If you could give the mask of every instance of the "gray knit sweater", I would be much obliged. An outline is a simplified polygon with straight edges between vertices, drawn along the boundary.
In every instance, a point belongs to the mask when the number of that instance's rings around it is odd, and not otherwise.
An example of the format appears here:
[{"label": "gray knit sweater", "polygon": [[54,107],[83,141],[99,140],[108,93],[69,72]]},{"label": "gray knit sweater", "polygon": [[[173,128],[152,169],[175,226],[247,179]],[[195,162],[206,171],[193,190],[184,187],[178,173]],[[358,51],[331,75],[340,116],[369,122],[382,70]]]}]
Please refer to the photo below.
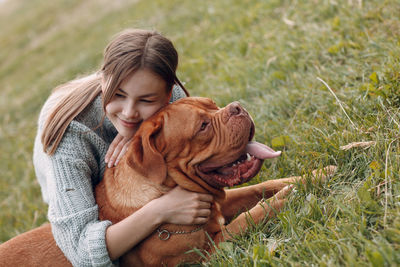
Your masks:
[{"label": "gray knit sweater", "polygon": [[[52,226],[52,231],[57,244],[74,266],[113,266],[106,249],[105,236],[106,228],[111,225],[111,221],[99,221],[98,216],[98,208],[95,202],[94,193],[94,188],[101,180],[106,167],[104,160],[108,147],[118,132],[107,118],[100,127],[96,128],[101,122],[103,114],[100,95],[80,113],[69,125],[54,155],[50,156],[43,152],[43,147],[40,139],[44,123],[51,109],[60,97],[60,93],[53,93],[44,105],[40,114],[38,122],[38,130],[34,147],[33,161],[38,181],[41,187],[44,201],[49,203],[48,218]],[[175,85],[172,96],[172,102],[185,96],[183,90]]]}]

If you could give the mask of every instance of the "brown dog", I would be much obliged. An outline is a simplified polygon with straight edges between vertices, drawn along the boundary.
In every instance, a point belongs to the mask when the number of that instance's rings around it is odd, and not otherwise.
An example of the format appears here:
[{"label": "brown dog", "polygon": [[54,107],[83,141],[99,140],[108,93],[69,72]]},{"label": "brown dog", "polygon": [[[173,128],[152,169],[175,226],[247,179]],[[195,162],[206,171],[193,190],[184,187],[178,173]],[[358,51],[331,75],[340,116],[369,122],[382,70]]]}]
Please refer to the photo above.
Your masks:
[{"label": "brown dog", "polygon": [[[194,248],[211,251],[210,238],[217,246],[219,242],[240,233],[247,228],[247,216],[251,216],[254,222],[258,223],[271,216],[283,206],[287,194],[292,189],[288,184],[305,180],[301,177],[295,177],[269,181],[251,186],[228,190],[222,188],[243,183],[249,180],[259,172],[264,159],[275,157],[280,154],[262,144],[252,141],[254,134],[254,124],[248,113],[236,102],[230,104],[221,110],[211,100],[204,98],[185,98],[168,106],[144,122],[133,139],[127,152],[117,167],[106,170],[103,181],[96,187],[96,201],[99,206],[100,219],[106,219],[115,223],[125,218],[153,199],[161,196],[177,185],[191,191],[213,194],[214,198],[210,219],[207,224],[190,226],[165,224],[122,257],[119,262],[123,266],[174,266],[183,262],[197,262],[201,257],[196,253],[185,253]],[[11,265],[48,266],[70,265],[56,245],[51,233],[50,225],[47,224],[10,240],[0,246],[0,262]],[[331,166],[318,173],[314,172],[315,178],[324,179],[335,171],[335,167]],[[268,204],[263,205],[263,199],[275,196]],[[234,220],[229,222],[234,216],[244,211]]]}]

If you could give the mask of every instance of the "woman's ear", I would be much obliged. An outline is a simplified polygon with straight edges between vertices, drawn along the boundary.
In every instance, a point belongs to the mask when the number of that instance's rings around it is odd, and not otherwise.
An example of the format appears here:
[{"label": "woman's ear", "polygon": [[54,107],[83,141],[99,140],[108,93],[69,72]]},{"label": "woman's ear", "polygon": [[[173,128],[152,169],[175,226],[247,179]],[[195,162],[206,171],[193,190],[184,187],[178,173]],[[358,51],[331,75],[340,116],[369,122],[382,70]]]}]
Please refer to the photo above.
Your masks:
[{"label": "woman's ear", "polygon": [[155,145],[155,139],[157,135],[161,130],[163,125],[163,121],[162,116],[158,116],[157,119],[149,120],[144,122],[134,137],[126,155],[127,159],[127,163],[130,167],[138,172],[145,177],[156,183],[161,184],[166,179],[167,173],[167,167],[163,156]]}]

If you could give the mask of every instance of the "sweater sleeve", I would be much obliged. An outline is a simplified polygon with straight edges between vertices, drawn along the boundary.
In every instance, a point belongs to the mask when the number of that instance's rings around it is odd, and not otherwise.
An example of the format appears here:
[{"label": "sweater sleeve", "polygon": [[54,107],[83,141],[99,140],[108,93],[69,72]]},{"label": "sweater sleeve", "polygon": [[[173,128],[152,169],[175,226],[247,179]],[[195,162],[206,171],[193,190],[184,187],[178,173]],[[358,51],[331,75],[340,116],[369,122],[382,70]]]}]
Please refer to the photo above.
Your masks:
[{"label": "sweater sleeve", "polygon": [[55,153],[51,158],[53,173],[52,177],[47,178],[47,188],[49,199],[49,208],[48,217],[52,227],[52,232],[57,244],[66,256],[74,266],[111,266],[112,264],[107,251],[105,239],[105,231],[112,222],[106,221],[99,221],[98,216],[98,207],[95,202],[93,179],[97,179],[101,172],[99,163],[102,159],[98,150],[99,147],[106,146],[96,134],[87,129],[80,129],[80,124],[73,121],[66,132]]}]

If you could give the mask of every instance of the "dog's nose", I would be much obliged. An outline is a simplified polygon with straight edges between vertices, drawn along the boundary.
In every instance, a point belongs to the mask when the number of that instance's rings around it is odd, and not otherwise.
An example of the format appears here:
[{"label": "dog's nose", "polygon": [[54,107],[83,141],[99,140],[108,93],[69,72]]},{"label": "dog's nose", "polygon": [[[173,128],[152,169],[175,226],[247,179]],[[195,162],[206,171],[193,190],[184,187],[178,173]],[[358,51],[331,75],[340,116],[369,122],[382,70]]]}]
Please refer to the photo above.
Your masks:
[{"label": "dog's nose", "polygon": [[240,115],[243,111],[243,109],[239,103],[240,102],[235,101],[235,102],[230,103],[227,108],[228,108],[229,115],[232,116]]}]

